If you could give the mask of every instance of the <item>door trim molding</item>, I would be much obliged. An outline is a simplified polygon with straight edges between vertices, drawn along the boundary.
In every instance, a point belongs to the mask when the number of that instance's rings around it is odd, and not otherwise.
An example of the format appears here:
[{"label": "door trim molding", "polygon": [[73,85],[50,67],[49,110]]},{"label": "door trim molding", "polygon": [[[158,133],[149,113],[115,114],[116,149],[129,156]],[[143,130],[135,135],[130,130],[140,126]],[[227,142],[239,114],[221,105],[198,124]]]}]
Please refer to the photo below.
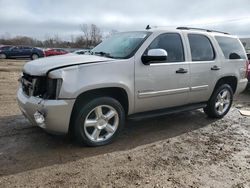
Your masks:
[{"label": "door trim molding", "polygon": [[191,87],[191,91],[195,91],[208,90],[208,85],[200,85],[202,86],[197,86]]},{"label": "door trim molding", "polygon": [[190,88],[188,87],[184,88],[181,88],[168,90],[154,91],[155,90],[149,91],[139,91],[138,94],[138,98],[147,98],[161,96],[174,94],[178,94],[188,92],[190,91]]},{"label": "door trim molding", "polygon": [[208,85],[200,85],[202,86],[198,86],[182,88],[167,90],[153,91],[155,90],[145,91],[139,91],[138,94],[138,98],[148,98],[160,96],[176,94],[179,94],[191,91],[193,92],[197,91],[208,90]]}]

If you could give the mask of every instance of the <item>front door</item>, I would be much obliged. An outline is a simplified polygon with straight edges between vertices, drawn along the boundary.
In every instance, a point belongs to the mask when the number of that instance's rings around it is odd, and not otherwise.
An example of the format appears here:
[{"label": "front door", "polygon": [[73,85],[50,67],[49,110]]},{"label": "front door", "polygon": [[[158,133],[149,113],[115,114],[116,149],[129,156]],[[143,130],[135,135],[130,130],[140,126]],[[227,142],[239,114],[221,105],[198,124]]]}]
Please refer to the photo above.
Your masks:
[{"label": "front door", "polygon": [[14,47],[10,50],[9,55],[9,57],[20,57],[20,48],[18,47]]},{"label": "front door", "polygon": [[156,62],[148,65],[144,65],[141,60],[141,54],[137,54],[135,58],[136,59],[135,68],[135,112],[141,112],[151,110],[161,109],[170,107],[179,106],[187,104],[188,100],[189,90],[190,90],[189,85],[190,78],[189,77],[189,64],[185,60],[185,55],[182,40],[182,35],[179,33],[164,33],[157,36],[147,48],[144,53],[146,53],[150,49],[163,49],[167,51],[168,55],[167,60],[163,62],[156,63]]}]

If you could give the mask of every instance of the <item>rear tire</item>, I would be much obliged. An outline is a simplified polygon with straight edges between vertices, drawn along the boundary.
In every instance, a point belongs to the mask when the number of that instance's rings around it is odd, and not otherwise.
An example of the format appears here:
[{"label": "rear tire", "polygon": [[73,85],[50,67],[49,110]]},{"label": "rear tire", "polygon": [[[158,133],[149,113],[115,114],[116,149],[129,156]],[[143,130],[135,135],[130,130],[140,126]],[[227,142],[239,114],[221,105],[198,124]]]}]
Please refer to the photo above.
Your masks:
[{"label": "rear tire", "polygon": [[108,144],[112,142],[117,136],[121,131],[124,126],[125,118],[125,113],[123,108],[121,104],[116,100],[110,97],[101,97],[92,100],[84,105],[74,113],[76,118],[73,125],[73,131],[77,142],[89,146],[100,146]]},{"label": "rear tire", "polygon": [[204,112],[209,116],[207,117],[216,118],[223,118],[229,111],[231,107],[233,100],[233,91],[230,85],[226,84],[223,84],[215,90],[207,104],[207,107],[204,108]]},{"label": "rear tire", "polygon": [[40,57],[36,54],[32,54],[31,59],[34,60],[39,58]]}]

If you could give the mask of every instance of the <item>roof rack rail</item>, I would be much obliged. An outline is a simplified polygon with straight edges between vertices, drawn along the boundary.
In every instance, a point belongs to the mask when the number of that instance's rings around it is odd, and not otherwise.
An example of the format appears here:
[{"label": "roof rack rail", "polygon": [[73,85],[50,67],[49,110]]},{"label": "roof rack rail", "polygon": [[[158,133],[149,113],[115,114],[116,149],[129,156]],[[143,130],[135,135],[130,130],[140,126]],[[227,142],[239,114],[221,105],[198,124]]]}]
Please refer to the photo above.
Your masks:
[{"label": "roof rack rail", "polygon": [[229,33],[219,31],[207,29],[198,28],[188,27],[178,27],[175,29],[184,30],[196,30],[210,32],[215,32],[229,35]]}]

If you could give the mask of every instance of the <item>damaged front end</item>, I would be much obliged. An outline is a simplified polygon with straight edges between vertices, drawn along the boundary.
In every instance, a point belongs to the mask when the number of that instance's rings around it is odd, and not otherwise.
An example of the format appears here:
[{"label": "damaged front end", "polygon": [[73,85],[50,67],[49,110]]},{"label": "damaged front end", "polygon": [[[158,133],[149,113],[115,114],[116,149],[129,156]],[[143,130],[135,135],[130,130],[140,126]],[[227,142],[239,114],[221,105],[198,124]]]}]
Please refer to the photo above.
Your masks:
[{"label": "damaged front end", "polygon": [[44,99],[58,99],[59,94],[62,83],[62,79],[54,79],[50,78],[47,76],[35,76],[24,73],[23,74],[20,80],[22,89],[25,95],[30,96],[28,97],[32,96]]},{"label": "damaged front end", "polygon": [[48,74],[43,75],[39,76],[31,75],[24,72],[20,80],[20,87],[17,93],[17,100],[21,111],[24,115],[33,125],[38,126],[44,129],[49,132],[59,134],[64,134],[68,132],[68,129],[72,110],[74,103],[74,99],[61,99],[59,96],[62,85],[62,78],[52,78],[52,75]]}]

